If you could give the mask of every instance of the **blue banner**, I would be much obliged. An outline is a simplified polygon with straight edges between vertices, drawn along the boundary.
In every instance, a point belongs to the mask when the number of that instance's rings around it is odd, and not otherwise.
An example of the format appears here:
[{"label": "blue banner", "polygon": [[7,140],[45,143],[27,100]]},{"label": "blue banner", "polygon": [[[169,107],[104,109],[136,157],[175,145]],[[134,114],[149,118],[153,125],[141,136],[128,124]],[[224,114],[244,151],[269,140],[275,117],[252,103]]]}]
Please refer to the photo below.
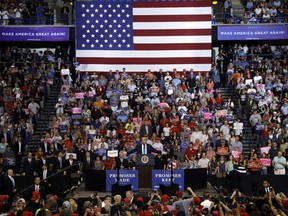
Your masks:
[{"label": "blue banner", "polygon": [[288,25],[280,25],[275,24],[271,25],[240,25],[242,26],[234,25],[217,26],[218,32],[218,40],[282,40],[287,40],[288,36]]},{"label": "blue banner", "polygon": [[67,27],[22,27],[24,26],[18,27],[12,27],[8,26],[10,27],[0,27],[0,41],[59,41],[69,41],[69,28]]},{"label": "blue banner", "polygon": [[[153,190],[155,189],[159,189],[159,184],[164,184],[162,185],[169,186],[171,183],[171,171],[169,170],[153,170],[152,173],[152,186]],[[184,170],[173,170],[173,183],[178,184],[179,184],[179,188],[180,190],[184,190]]]},{"label": "blue banner", "polygon": [[[131,184],[131,187],[132,191],[138,191],[139,188],[138,183],[138,170],[120,170],[119,173],[119,185],[122,186],[128,185]],[[106,173],[106,191],[109,192],[111,191],[112,185],[116,183],[117,181],[117,170],[107,170]]]}]

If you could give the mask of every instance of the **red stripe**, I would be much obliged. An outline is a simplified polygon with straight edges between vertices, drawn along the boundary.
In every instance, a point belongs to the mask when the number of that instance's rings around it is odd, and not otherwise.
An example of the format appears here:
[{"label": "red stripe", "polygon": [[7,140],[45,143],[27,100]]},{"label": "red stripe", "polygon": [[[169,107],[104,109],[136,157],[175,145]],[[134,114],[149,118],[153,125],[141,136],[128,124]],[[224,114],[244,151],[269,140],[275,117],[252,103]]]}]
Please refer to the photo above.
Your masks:
[{"label": "red stripe", "polygon": [[212,48],[211,43],[187,44],[188,43],[184,44],[134,44],[134,50],[203,50],[210,49]]},{"label": "red stripe", "polygon": [[77,58],[77,61],[81,62],[81,64],[207,64],[211,63],[211,57],[195,57],[167,58],[104,58],[94,57],[96,58],[90,57],[85,57],[87,58],[80,57],[82,58]]},{"label": "red stripe", "polygon": [[153,1],[155,2],[133,2],[133,7],[139,8],[143,8],[160,7],[211,7],[211,1],[198,1],[178,2],[157,2]]},{"label": "red stripe", "polygon": [[133,32],[134,36],[188,36],[200,36],[198,35],[205,36],[209,36],[212,34],[211,29],[172,29],[166,30],[166,29],[164,30],[134,30]]},{"label": "red stripe", "polygon": [[186,21],[210,21],[211,19],[211,14],[206,14],[202,15],[202,14],[200,15],[137,15],[133,16],[133,22],[169,22]]}]

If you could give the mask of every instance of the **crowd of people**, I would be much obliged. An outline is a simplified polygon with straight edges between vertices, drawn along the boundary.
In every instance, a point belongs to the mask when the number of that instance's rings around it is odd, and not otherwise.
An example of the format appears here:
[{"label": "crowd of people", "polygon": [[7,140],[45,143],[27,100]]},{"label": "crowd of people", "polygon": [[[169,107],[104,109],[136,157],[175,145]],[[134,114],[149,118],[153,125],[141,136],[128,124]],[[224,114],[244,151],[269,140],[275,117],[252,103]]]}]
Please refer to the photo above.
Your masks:
[{"label": "crowd of people", "polygon": [[[31,1],[23,1],[5,0],[0,2],[0,24],[3,25],[54,25],[56,18],[55,14],[57,10],[49,5],[47,1],[43,0]],[[63,6],[59,8],[59,22],[65,25],[68,25],[70,21],[70,8],[64,1]]]},{"label": "crowd of people", "polygon": [[[45,137],[39,141],[39,146],[35,155],[25,149],[44,105],[51,85],[47,80],[54,80],[55,75],[64,66],[69,68],[70,61],[67,49],[58,48],[53,52],[49,49],[40,52],[14,47],[1,50],[1,61],[25,63],[5,63],[1,64],[1,116],[1,141],[0,145],[1,159],[1,169],[8,174],[3,180],[6,184],[1,188],[2,194],[9,186],[11,197],[15,188],[13,173],[35,177],[35,185],[51,174],[80,161],[81,165],[67,171],[68,175],[72,173],[86,172],[87,170],[136,169],[136,154],[151,153],[155,155],[155,169],[188,169],[207,168],[210,175],[218,179],[226,178],[232,172],[236,171],[240,173],[285,175],[287,166],[287,118],[288,114],[287,81],[287,47],[273,47],[268,44],[254,46],[236,45],[230,47],[220,46],[218,55],[209,72],[201,73],[192,70],[150,71],[140,74],[132,74],[124,70],[100,74],[73,72],[72,68],[69,75],[63,75],[60,79],[62,84],[54,118]],[[249,155],[244,154],[242,141],[243,125],[247,120],[251,126],[256,145],[251,147]],[[229,87],[237,92],[238,98],[223,98],[218,87]],[[267,200],[270,211],[274,210],[275,201],[268,201],[276,199],[276,194],[270,193]],[[30,196],[35,200],[46,199],[35,187],[36,193]],[[118,150],[118,158],[111,157],[107,154],[111,150]],[[217,203],[218,212],[226,208],[224,203]],[[43,190],[49,193],[49,182]],[[164,211],[165,202],[160,198],[164,204],[158,212]],[[85,208],[86,214],[90,214],[91,208]],[[138,146],[149,146],[147,149]],[[155,208],[147,208],[152,212]]]},{"label": "crowd of people", "polygon": [[234,8],[231,0],[225,0],[223,9],[224,11],[224,23],[244,24],[273,23],[287,23],[288,15],[287,1],[275,0],[269,0],[253,1],[251,0],[243,1],[243,15],[240,17],[235,16],[234,12]]}]

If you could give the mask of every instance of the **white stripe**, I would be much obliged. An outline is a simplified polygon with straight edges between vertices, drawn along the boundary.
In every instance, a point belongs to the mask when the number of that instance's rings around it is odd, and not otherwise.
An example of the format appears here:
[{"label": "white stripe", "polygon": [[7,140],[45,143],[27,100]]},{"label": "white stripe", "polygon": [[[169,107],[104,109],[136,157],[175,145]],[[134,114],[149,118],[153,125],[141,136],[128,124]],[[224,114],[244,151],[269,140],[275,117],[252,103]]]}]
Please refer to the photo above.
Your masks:
[{"label": "white stripe", "polygon": [[207,14],[211,14],[211,7],[174,7],[164,8],[158,7],[160,8],[133,8],[133,15],[194,15]]},{"label": "white stripe", "polygon": [[211,29],[211,21],[198,21],[194,22],[190,21],[188,22],[134,22],[133,25],[133,29],[136,30],[148,30],[157,29],[155,30],[164,29]]},{"label": "white stripe", "polygon": [[135,36],[134,39],[134,44],[164,44],[191,43],[211,43],[212,37],[210,36]]},{"label": "white stripe", "polygon": [[111,69],[113,71],[120,70],[124,67],[126,68],[127,72],[145,72],[149,70],[149,69],[153,71],[159,71],[159,69],[163,69],[165,71],[170,70],[171,72],[175,68],[180,71],[184,70],[182,69],[190,70],[192,67],[194,71],[210,71],[211,67],[211,64],[168,64],[162,65],[164,64],[155,65],[157,64],[151,65],[116,65],[98,64],[100,65],[94,64],[89,64],[85,65],[81,65],[75,69],[85,72],[86,71],[92,71],[107,72]]},{"label": "white stripe", "polygon": [[147,51],[138,50],[140,51],[132,50],[116,50],[112,51],[102,50],[76,50],[76,56],[79,57],[92,57],[113,58],[148,58],[146,57],[153,58],[164,58],[175,57],[179,58],[184,57],[211,57],[211,50],[169,50],[153,51],[155,50],[149,51],[151,50]]}]

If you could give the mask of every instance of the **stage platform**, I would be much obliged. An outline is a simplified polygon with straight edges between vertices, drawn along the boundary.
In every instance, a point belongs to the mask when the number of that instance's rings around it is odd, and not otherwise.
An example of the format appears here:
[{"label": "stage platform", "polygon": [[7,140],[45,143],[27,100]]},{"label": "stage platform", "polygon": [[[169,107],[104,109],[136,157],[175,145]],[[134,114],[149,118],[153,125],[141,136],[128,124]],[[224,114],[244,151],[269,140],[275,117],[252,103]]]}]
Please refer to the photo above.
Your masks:
[{"label": "stage platform", "polygon": [[[207,187],[202,188],[194,189],[194,191],[198,196],[202,196],[203,192],[210,192],[211,196],[216,195],[217,193],[217,192],[207,181]],[[85,183],[83,182],[76,190],[78,193],[79,198],[86,198],[91,197],[89,196],[95,192],[96,191],[93,191],[85,190]],[[109,192],[98,192],[97,190],[98,195],[102,198],[106,196],[107,195],[111,195],[111,193]],[[145,197],[148,195],[148,192],[144,193],[146,194],[135,192],[134,193],[134,194]],[[183,196],[185,197],[189,196],[187,190],[183,191]],[[69,193],[68,196],[66,197],[69,197]]]}]

